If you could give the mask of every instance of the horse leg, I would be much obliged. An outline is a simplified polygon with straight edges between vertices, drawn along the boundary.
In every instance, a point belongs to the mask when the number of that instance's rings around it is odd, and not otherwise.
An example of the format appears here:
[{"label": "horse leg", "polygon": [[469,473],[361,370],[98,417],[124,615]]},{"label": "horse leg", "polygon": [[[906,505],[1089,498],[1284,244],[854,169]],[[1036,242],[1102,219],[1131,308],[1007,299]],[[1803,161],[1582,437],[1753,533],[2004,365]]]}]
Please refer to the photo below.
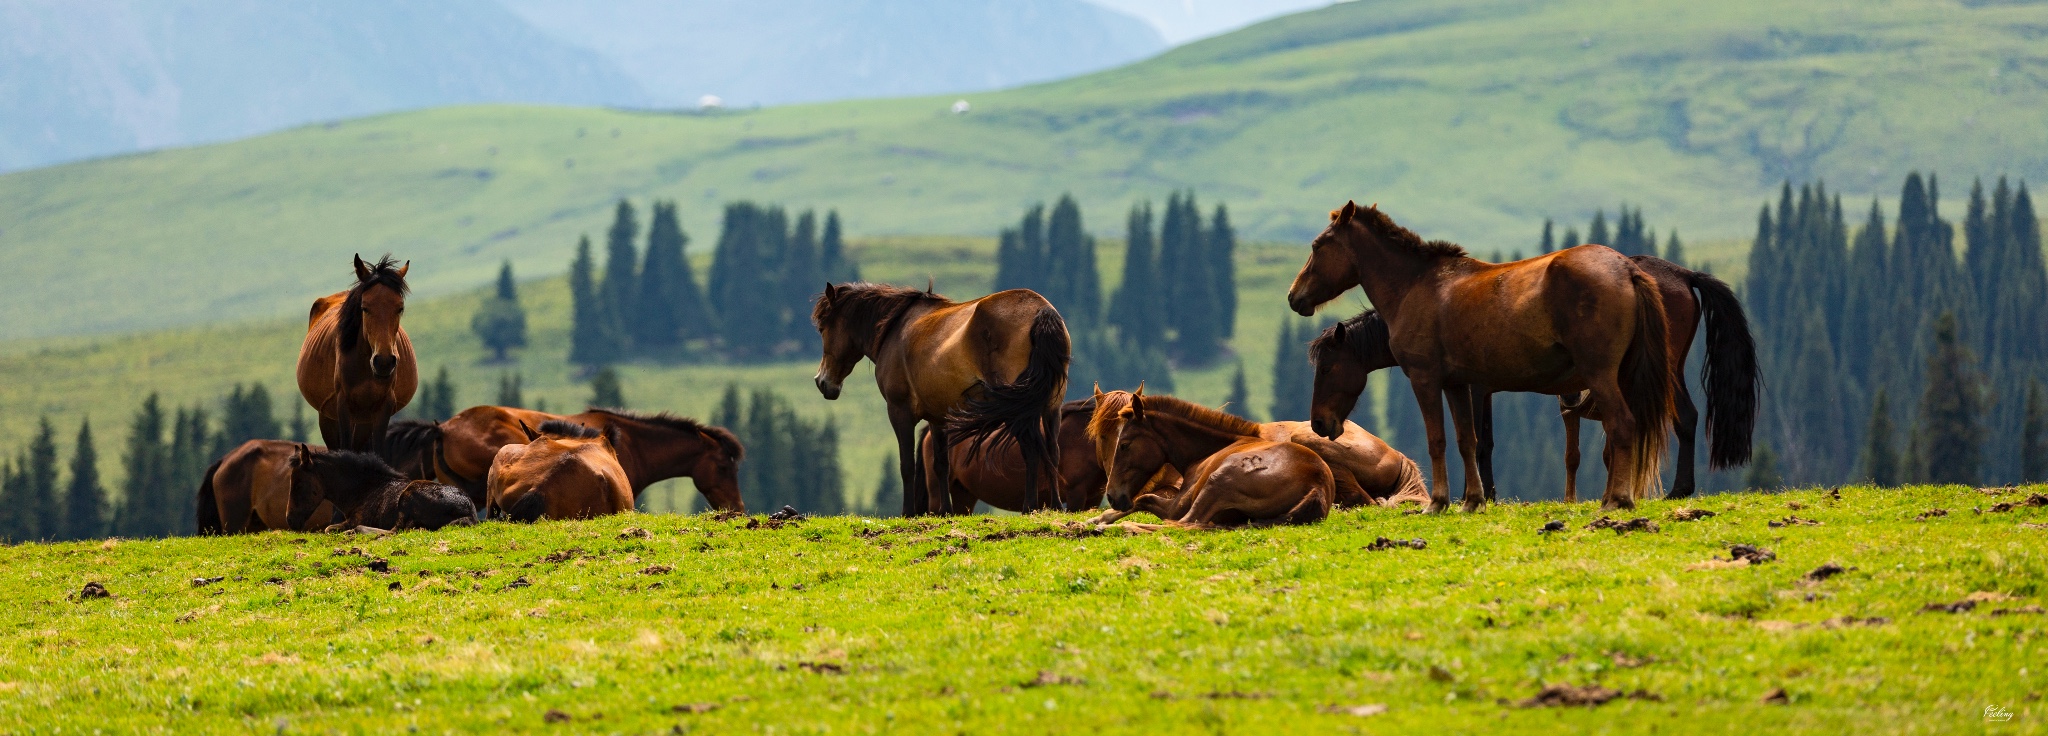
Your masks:
[{"label": "horse leg", "polygon": [[345,449],[345,440],[341,434],[341,426],[338,419],[328,417],[321,414],[318,418],[319,429],[325,446],[332,449]]},{"label": "horse leg", "polygon": [[1699,413],[1682,378],[1674,382],[1674,398],[1676,413],[1675,430],[1679,443],[1673,485],[1666,497],[1673,499],[1689,498],[1695,491],[1695,438]]},{"label": "horse leg", "polygon": [[1469,387],[1477,439],[1478,471],[1485,502],[1497,501],[1497,488],[1491,458],[1494,448],[1494,431],[1491,404],[1492,391],[1480,386],[1475,385]]},{"label": "horse leg", "polygon": [[1566,437],[1564,451],[1564,459],[1566,474],[1565,482],[1564,501],[1570,503],[1577,501],[1576,484],[1576,476],[1581,459],[1580,442],[1580,416],[1570,411],[1560,411]]},{"label": "horse leg", "polygon": [[1049,479],[1052,493],[1051,504],[1060,511],[1079,511],[1078,506],[1068,504],[1065,494],[1064,479],[1060,472],[1062,451],[1059,442],[1059,405],[1055,404],[1041,416],[1041,434],[1045,439],[1047,446],[1046,466],[1043,470]]},{"label": "horse leg", "polygon": [[922,515],[926,502],[923,491],[924,487],[916,433],[917,419],[906,410],[892,404],[888,409],[888,415],[899,445],[899,468],[903,492],[902,515],[908,517]]},{"label": "horse leg", "polygon": [[954,515],[950,490],[952,483],[950,456],[952,447],[942,422],[931,422],[929,434],[922,441],[928,444],[937,442],[933,456],[933,467],[927,481],[929,485],[927,505],[932,512],[942,515]]},{"label": "horse leg", "polygon": [[1634,509],[1632,468],[1636,467],[1633,452],[1638,427],[1636,418],[1629,409],[1615,377],[1611,373],[1593,380],[1595,405],[1599,408],[1606,434],[1606,443],[1601,454],[1609,470],[1602,501],[1602,510],[1625,510]]},{"label": "horse leg", "polygon": [[1429,480],[1431,500],[1429,513],[1440,513],[1448,508],[1449,502],[1442,409],[1443,391],[1431,376],[1410,376],[1411,385],[1425,426],[1428,448],[1431,458],[1432,476]]},{"label": "horse leg", "polygon": [[1483,510],[1486,500],[1486,495],[1481,486],[1477,458],[1477,440],[1471,392],[1462,387],[1445,392],[1445,396],[1449,403],[1464,473],[1463,510],[1468,513]]}]

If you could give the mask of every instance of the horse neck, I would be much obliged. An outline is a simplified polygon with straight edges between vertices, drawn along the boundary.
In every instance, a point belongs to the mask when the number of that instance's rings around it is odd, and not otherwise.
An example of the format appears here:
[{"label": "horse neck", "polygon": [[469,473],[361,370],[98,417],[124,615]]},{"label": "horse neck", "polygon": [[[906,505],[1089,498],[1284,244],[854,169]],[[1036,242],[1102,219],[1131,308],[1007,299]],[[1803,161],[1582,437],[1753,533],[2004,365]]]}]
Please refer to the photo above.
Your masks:
[{"label": "horse neck", "polygon": [[653,483],[677,477],[689,476],[707,448],[697,433],[666,426],[614,419],[610,425],[619,429],[617,437],[620,446],[613,449],[633,491],[637,494]]},{"label": "horse neck", "polygon": [[1349,239],[1353,268],[1363,292],[1390,326],[1396,322],[1403,301],[1410,291],[1432,280],[1440,257],[1415,252],[1370,232],[1365,232],[1362,236]]},{"label": "horse neck", "polygon": [[902,347],[903,326],[940,308],[951,305],[947,302],[939,300],[920,299],[890,316],[885,316],[870,329],[869,339],[863,340],[863,348],[866,352],[865,357],[879,366],[884,356]]},{"label": "horse neck", "polygon": [[321,486],[326,499],[345,513],[352,515],[361,509],[382,490],[392,483],[388,480],[372,477],[344,475],[338,472],[331,471],[320,473]]},{"label": "horse neck", "polygon": [[1247,438],[1240,433],[1175,415],[1162,415],[1149,420],[1161,435],[1168,450],[1169,461],[1178,469],[1184,472],[1227,446]]}]

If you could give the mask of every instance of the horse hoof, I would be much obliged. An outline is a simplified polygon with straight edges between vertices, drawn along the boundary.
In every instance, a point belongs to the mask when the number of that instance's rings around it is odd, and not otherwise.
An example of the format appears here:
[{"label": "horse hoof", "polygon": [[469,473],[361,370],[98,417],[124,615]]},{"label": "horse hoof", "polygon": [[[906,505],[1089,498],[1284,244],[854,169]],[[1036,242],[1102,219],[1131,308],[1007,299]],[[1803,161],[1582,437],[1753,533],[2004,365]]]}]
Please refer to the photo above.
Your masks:
[{"label": "horse hoof", "polygon": [[1432,502],[1428,509],[1428,513],[1433,514],[1439,514],[1444,512],[1448,509],[1449,505],[1447,501]]},{"label": "horse hoof", "polygon": [[1467,501],[1463,504],[1462,511],[1466,513],[1478,513],[1484,510],[1484,502],[1473,500],[1475,501]]}]

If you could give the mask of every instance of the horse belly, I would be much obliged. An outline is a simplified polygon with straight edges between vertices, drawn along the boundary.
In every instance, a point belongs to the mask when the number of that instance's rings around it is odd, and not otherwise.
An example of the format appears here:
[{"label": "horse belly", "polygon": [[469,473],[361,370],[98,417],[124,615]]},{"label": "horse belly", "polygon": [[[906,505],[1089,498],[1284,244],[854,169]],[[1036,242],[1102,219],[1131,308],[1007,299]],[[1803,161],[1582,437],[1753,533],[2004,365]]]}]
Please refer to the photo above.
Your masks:
[{"label": "horse belly", "polygon": [[1261,442],[1227,454],[1206,477],[1201,491],[1204,495],[1223,494],[1229,499],[1229,505],[1252,519],[1271,519],[1285,514],[1299,503],[1304,495],[1317,489],[1328,490],[1329,478],[1327,467],[1310,449],[1289,442]]}]

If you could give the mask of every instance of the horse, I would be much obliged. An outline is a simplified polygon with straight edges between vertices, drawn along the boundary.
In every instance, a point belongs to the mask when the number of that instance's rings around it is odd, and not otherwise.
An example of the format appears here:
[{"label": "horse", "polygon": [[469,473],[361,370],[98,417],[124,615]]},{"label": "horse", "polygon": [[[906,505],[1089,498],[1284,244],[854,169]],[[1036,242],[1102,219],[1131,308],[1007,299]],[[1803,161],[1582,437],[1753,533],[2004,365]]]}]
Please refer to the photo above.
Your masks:
[{"label": "horse", "polygon": [[303,477],[311,478],[315,498],[331,503],[343,521],[325,528],[332,529],[367,527],[384,530],[422,529],[437,530],[446,526],[469,526],[476,522],[476,508],[458,489],[436,483],[411,479],[391,467],[375,454],[347,451],[318,451],[299,443],[291,459],[291,466]]},{"label": "horse", "polygon": [[[1018,288],[957,304],[931,291],[864,283],[828,284],[813,308],[813,321],[822,338],[822,355],[814,383],[826,400],[837,400],[847,374],[864,358],[874,362],[876,383],[888,406],[888,416],[897,439],[906,517],[923,513],[928,494],[915,432],[918,422],[926,422],[943,449],[964,443],[976,448],[991,437],[997,446],[1015,442],[1023,459],[1025,493],[1020,509],[1027,514],[1041,508],[1038,478],[1042,472],[1056,479],[1061,455],[1055,438],[1071,347],[1065,324],[1058,311],[1038,293]],[[951,452],[934,453],[936,487],[951,488]],[[940,512],[951,513],[951,493],[939,493]]]},{"label": "horse", "polygon": [[569,416],[508,407],[482,406],[469,408],[441,423],[398,423],[392,427],[389,453],[398,467],[418,467],[412,477],[431,478],[463,489],[481,507],[487,502],[487,476],[500,448],[530,441],[522,425],[535,428],[552,421],[562,421],[613,433],[612,445],[635,498],[651,484],[676,477],[688,477],[715,510],[746,512],[738,481],[738,465],[744,458],[744,447],[730,430],[666,413],[653,414],[594,408]]},{"label": "horse", "polygon": [[322,452],[300,444],[278,440],[249,440],[213,462],[205,471],[196,494],[197,530],[202,535],[253,533],[268,530],[311,531],[326,525],[315,523],[314,512],[323,502],[316,480],[304,474],[293,461],[298,452]]},{"label": "horse", "polygon": [[1425,241],[1378,210],[1347,202],[1314,240],[1309,258],[1289,288],[1289,306],[1305,316],[1351,287],[1360,285],[1388,325],[1390,351],[1411,381],[1425,423],[1432,462],[1432,513],[1448,508],[1442,407],[1448,400],[1465,469],[1464,510],[1477,512],[1485,502],[1476,465],[1476,432],[1469,386],[1565,396],[1588,390],[1603,412],[1609,440],[1604,454],[1613,466],[1602,500],[1605,509],[1633,509],[1634,498],[1656,485],[1674,411],[1666,315],[1658,283],[1627,257],[1602,245],[1583,245],[1508,264],[1490,264],[1467,257],[1462,247],[1443,241]]},{"label": "horse", "polygon": [[[1315,452],[1331,469],[1336,484],[1334,497],[1335,505],[1341,507],[1372,505],[1397,506],[1406,503],[1426,503],[1429,498],[1428,488],[1414,462],[1355,423],[1345,422],[1337,440],[1332,440],[1319,435],[1309,422],[1279,421],[1259,424],[1260,436],[1267,440],[1295,442]],[[1101,392],[1098,388],[1094,397],[1096,401],[1108,400],[1128,404],[1130,393],[1121,391]],[[1114,434],[1117,419],[1104,416],[1101,432]],[[1163,479],[1168,489],[1179,485],[1179,476],[1170,469],[1164,472],[1171,478]]]},{"label": "horse", "polygon": [[580,519],[634,511],[635,498],[614,450],[618,429],[602,430],[555,419],[541,424],[537,430],[521,426],[530,440],[524,444],[509,444],[499,448],[489,470],[486,516],[499,516],[523,523],[542,519]]},{"label": "horse", "polygon": [[369,451],[381,449],[391,417],[410,403],[417,386],[417,367],[411,341],[400,325],[405,306],[409,262],[400,267],[388,254],[374,264],[367,264],[358,256],[353,260],[357,281],[353,288],[315,300],[310,312],[308,332],[302,344],[297,366],[297,382],[303,397],[318,412],[320,431],[328,448]]},{"label": "horse", "polygon": [[[1106,491],[1113,507],[1093,520],[1108,524],[1138,510],[1152,513],[1171,526],[1201,528],[1229,526],[1314,523],[1326,517],[1333,504],[1336,482],[1328,465],[1312,450],[1290,441],[1265,439],[1257,423],[1176,398],[1143,396],[1142,386],[1138,392],[1101,395],[1088,429],[1099,459],[1108,472]],[[1184,480],[1177,494],[1137,493],[1167,465],[1181,470]]]},{"label": "horse", "polygon": [[[1679,445],[1675,477],[1667,498],[1687,498],[1695,492],[1695,432],[1700,418],[1682,375],[1699,323],[1705,320],[1707,343],[1701,378],[1706,397],[1710,467],[1723,468],[1747,463],[1755,419],[1758,378],[1754,344],[1743,309],[1731,288],[1717,278],[1653,256],[1634,256],[1630,259],[1656,279],[1665,303],[1676,412],[1675,432]],[[1384,321],[1375,311],[1369,310],[1326,329],[1309,346],[1316,377],[1312,404],[1314,421],[1333,422],[1348,416],[1371,371],[1395,366]],[[1477,437],[1478,466],[1485,498],[1490,502],[1497,497],[1492,464],[1493,432],[1490,389],[1471,386]],[[1582,418],[1601,419],[1596,406],[1584,395],[1560,398],[1560,412],[1565,424],[1566,501],[1575,501],[1579,422]]]},{"label": "horse", "polygon": [[[950,449],[952,474],[949,485],[930,477],[937,464],[935,456],[939,446],[926,440],[919,444],[929,491],[929,512],[943,513],[935,491],[943,488],[949,491],[951,513],[971,513],[977,501],[1005,511],[1022,511],[1026,495],[1023,477],[1025,463],[1023,453],[1015,443],[1002,443],[987,437],[974,443],[957,443]],[[1064,509],[1088,509],[1100,506],[1107,477],[1095,457],[1085,429],[1096,405],[1093,398],[1065,402],[1060,406],[1056,441],[1060,447],[1057,490],[1051,476],[1038,478],[1041,493],[1058,497]]]}]

